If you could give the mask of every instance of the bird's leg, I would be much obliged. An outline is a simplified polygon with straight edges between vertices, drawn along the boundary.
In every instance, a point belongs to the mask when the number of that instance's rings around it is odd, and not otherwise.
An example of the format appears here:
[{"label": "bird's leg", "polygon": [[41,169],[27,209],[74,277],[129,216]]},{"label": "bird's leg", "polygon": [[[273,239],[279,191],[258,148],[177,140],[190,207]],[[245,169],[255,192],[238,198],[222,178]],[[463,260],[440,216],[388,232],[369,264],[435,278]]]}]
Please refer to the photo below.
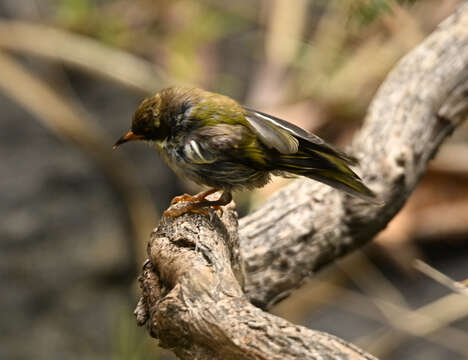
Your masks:
[{"label": "bird's leg", "polygon": [[190,210],[193,212],[200,212],[205,213],[207,216],[208,214],[204,212],[202,208],[207,207],[211,207],[215,210],[219,210],[221,214],[221,216],[223,215],[223,211],[222,206],[224,206],[228,204],[232,201],[232,193],[229,191],[224,190],[222,195],[218,198],[218,200],[213,201],[205,200],[195,203],[193,203],[194,207]]},{"label": "bird's leg", "polygon": [[204,201],[206,197],[220,190],[216,188],[213,188],[199,193],[195,195],[185,194],[178,196],[174,197],[171,202],[171,205],[181,202],[195,202]]},{"label": "bird's leg", "polygon": [[[232,201],[232,195],[230,191],[224,191],[218,200],[213,201],[207,200],[202,200],[194,202],[188,202],[183,206],[176,209],[169,209],[164,212],[164,216],[169,216],[173,218],[181,215],[188,212],[201,213],[205,215],[209,215],[208,210],[202,208],[209,207],[213,207],[217,210],[223,211],[221,207],[228,204]],[[203,194],[209,192],[207,191],[198,195],[202,196],[198,199],[204,198],[210,194],[207,194],[203,196]],[[210,191],[215,189],[211,189]],[[216,191],[210,192],[212,193]]]}]

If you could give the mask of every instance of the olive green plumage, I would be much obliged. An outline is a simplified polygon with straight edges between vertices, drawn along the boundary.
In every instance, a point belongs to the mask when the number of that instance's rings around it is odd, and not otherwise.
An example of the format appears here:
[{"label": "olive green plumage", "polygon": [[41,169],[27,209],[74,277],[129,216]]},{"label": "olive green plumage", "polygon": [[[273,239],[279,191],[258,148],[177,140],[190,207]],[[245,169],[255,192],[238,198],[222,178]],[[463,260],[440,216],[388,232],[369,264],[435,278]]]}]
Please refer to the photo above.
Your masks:
[{"label": "olive green plumage", "polygon": [[231,98],[199,89],[174,87],[165,89],[153,96],[144,100],[137,109],[133,117],[131,130],[117,142],[116,146],[130,140],[144,140],[155,146],[162,157],[177,174],[203,185],[222,190],[227,194],[236,189],[261,187],[269,181],[271,174],[287,175],[292,174],[305,176],[324,183],[371,202],[377,202],[375,195],[350,168],[356,162],[352,157],[324,142],[321,138],[285,121],[260,112],[243,107]]}]

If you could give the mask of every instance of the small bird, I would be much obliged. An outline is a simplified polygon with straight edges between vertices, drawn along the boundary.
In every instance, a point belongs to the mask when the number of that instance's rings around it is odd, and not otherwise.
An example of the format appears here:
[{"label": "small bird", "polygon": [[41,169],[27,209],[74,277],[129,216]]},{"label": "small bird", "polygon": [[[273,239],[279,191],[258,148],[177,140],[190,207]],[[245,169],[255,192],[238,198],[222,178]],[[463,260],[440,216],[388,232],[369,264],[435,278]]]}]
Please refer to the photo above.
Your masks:
[{"label": "small bird", "polygon": [[[325,142],[319,137],[285,121],[264,113],[244,107],[229,97],[195,88],[170,87],[162,90],[153,96],[142,101],[133,116],[131,129],[115,143],[114,149],[125,142],[136,140],[142,140],[155,147],[168,165],[180,176],[212,188],[194,196],[186,194],[174,198],[172,203],[185,202],[184,206],[168,210],[163,215],[175,217],[187,212],[201,212],[207,214],[207,207],[218,209],[232,201],[232,190],[261,187],[268,183],[272,174],[285,176],[300,175],[316,180],[372,203],[380,203],[376,196],[349,167],[356,164],[355,159]],[[223,194],[216,200],[206,200],[207,196],[221,190]]]}]

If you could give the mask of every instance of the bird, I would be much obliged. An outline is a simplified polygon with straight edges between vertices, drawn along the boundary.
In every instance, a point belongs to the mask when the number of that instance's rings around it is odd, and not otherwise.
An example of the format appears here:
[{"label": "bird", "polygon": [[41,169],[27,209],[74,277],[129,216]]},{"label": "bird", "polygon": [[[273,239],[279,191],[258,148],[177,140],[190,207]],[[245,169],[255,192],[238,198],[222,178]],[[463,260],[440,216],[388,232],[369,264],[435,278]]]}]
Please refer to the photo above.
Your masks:
[{"label": "bird", "polygon": [[[160,156],[177,175],[210,188],[196,195],[185,194],[174,198],[170,204],[183,202],[184,206],[172,207],[164,212],[165,216],[176,217],[188,212],[207,214],[210,207],[220,210],[232,201],[232,192],[236,190],[259,188],[267,184],[273,174],[288,177],[299,175],[318,181],[374,204],[382,204],[375,193],[365,185],[351,167],[357,164],[356,159],[326,142],[318,136],[284,120],[241,105],[230,97],[196,88],[180,87],[168,87],[142,101],[134,113],[130,130],[116,141],[114,149],[128,141],[142,141],[157,149]],[[222,190],[222,193],[217,200],[207,200],[208,196]]]}]

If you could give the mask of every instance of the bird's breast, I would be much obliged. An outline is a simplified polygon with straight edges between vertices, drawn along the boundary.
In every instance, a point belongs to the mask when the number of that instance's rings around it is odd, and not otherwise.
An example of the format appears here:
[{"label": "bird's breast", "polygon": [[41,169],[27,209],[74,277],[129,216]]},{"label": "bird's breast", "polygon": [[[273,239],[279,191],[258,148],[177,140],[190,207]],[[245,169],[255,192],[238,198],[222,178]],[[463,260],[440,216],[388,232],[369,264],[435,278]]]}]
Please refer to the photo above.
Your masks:
[{"label": "bird's breast", "polygon": [[218,159],[211,161],[194,161],[193,157],[199,159],[195,155],[202,151],[195,145],[190,143],[167,141],[162,141],[157,146],[160,155],[168,165],[178,176],[192,181],[198,184],[218,188],[227,188],[232,189],[260,187],[266,184],[270,178],[268,171],[260,171],[232,159]]},{"label": "bird's breast", "polygon": [[154,145],[158,151],[160,156],[167,165],[180,177],[194,181],[200,183],[199,179],[193,176],[192,172],[190,170],[190,164],[186,161],[183,150],[184,151],[183,147],[177,145],[172,142],[166,139]]}]

